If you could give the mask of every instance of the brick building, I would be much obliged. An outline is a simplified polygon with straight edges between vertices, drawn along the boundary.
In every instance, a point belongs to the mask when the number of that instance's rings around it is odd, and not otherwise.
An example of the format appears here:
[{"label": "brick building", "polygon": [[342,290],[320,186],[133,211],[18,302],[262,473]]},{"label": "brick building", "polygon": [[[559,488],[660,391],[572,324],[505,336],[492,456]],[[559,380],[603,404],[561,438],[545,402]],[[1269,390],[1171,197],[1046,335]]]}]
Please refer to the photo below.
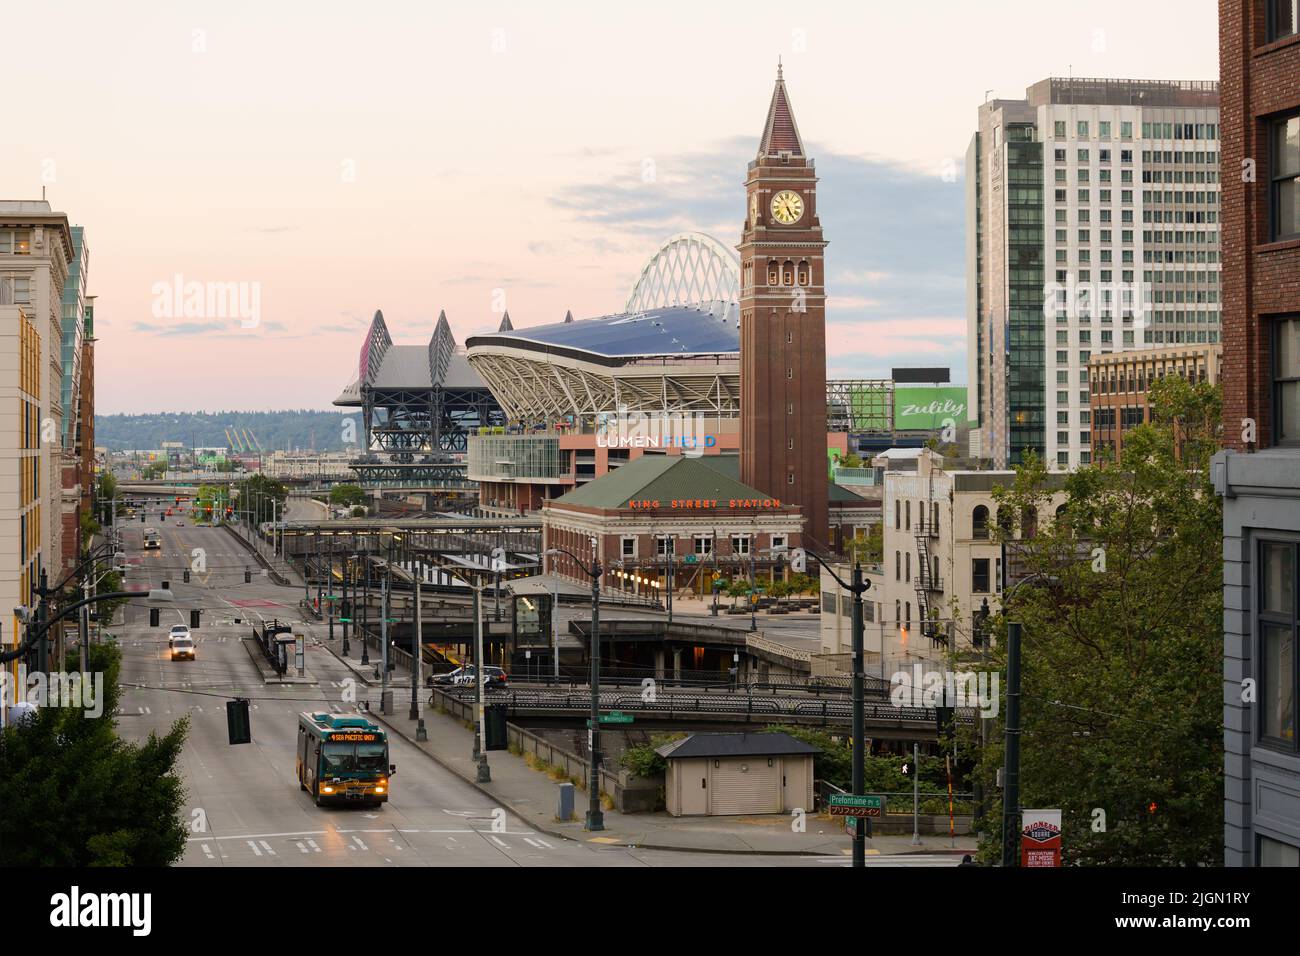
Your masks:
[{"label": "brick building", "polygon": [[1100,460],[1104,451],[1114,462],[1120,460],[1124,435],[1138,425],[1151,421],[1148,397],[1151,386],[1157,381],[1168,376],[1182,377],[1194,384],[1202,382],[1219,383],[1222,366],[1222,350],[1220,345],[1186,345],[1091,356],[1088,366],[1090,393],[1090,409],[1093,461]]},{"label": "brick building", "polygon": [[804,527],[810,546],[822,552],[828,548],[828,507],[826,473],[826,382],[824,241],[817,206],[815,166],[802,144],[780,69],[756,157],[749,165],[746,179],[747,213],[740,245],[740,386],[741,396],[740,479],[768,495],[798,504],[806,520]]},{"label": "brick building", "polygon": [[1222,113],[1223,374],[1225,451],[1215,457],[1213,485],[1224,498],[1224,623],[1225,864],[1231,866],[1300,866],[1300,739],[1296,738],[1300,656],[1296,653],[1300,596],[1300,38],[1297,0],[1219,0]]}]

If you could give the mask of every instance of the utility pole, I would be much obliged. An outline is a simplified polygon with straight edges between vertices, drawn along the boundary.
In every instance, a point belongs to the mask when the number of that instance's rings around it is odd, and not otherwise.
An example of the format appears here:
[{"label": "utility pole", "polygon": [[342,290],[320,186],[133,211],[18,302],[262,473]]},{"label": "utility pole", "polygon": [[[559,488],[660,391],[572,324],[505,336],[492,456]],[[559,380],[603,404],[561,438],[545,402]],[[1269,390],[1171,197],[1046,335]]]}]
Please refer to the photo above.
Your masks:
[{"label": "utility pole", "polygon": [[1020,788],[1019,784],[1020,766],[1021,627],[1021,623],[1008,623],[1008,682],[1005,739],[1005,753],[1002,834],[1002,866],[1007,867],[1016,867],[1016,858],[1014,834],[1018,831],[1017,821]]},{"label": "utility pole", "polygon": [[[864,695],[864,652],[863,573],[860,562],[855,564],[852,576],[853,589],[851,646],[852,654],[852,734],[853,738],[852,755],[852,791],[854,795],[862,795],[864,790],[865,730]],[[852,854],[852,867],[865,868],[865,820],[859,819],[855,829]]]},{"label": "utility pole", "polygon": [[590,764],[589,803],[586,825],[587,831],[599,831],[604,829],[600,797],[599,774],[600,752],[599,703],[600,657],[599,606],[601,566],[596,550],[597,542],[593,537],[592,595],[591,670],[591,708],[589,738]]},{"label": "utility pole", "polygon": [[391,693],[389,689],[388,642],[389,585],[391,577],[391,564],[386,564],[385,569],[385,575],[382,582],[381,601],[381,664],[382,668],[381,687],[381,712],[386,715],[391,714],[392,710]]},{"label": "utility pole", "polygon": [[914,810],[913,814],[914,830],[911,842],[912,845],[920,845],[921,841],[919,833],[919,744],[914,743],[913,752]]},{"label": "utility pole", "polygon": [[475,643],[474,658],[477,714],[476,729],[473,750],[473,758],[476,764],[476,780],[480,783],[490,782],[490,769],[486,752],[484,689],[484,682],[482,612],[482,580],[473,583],[475,627]]},{"label": "utility pole", "polygon": [[416,740],[420,742],[427,741],[428,737],[420,703],[422,660],[422,613],[421,586],[423,574],[423,564],[419,560],[415,564],[415,611],[414,620],[415,626],[412,674],[412,693],[410,717],[417,721]]}]

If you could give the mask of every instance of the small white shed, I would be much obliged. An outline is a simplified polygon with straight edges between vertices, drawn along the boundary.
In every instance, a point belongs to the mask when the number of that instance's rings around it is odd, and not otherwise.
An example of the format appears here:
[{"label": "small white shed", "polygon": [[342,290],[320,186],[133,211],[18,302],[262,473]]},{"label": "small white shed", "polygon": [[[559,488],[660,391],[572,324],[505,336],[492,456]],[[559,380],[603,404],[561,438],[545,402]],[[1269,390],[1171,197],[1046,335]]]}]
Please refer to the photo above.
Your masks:
[{"label": "small white shed", "polygon": [[675,816],[787,813],[795,809],[811,809],[813,805],[813,756],[820,751],[813,746],[784,733],[699,733],[656,749],[667,761],[665,799],[668,812]]}]

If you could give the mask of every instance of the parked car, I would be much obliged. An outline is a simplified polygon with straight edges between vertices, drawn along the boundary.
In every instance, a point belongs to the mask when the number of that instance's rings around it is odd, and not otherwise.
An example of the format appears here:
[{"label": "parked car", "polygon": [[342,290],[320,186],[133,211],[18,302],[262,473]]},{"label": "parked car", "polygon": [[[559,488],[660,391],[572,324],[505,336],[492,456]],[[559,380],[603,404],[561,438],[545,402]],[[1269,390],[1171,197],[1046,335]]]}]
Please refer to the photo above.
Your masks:
[{"label": "parked car", "polygon": [[[432,686],[445,686],[472,687],[476,684],[477,676],[474,665],[466,665],[451,672],[435,675],[428,679],[428,684]],[[486,666],[484,682],[486,687],[503,688],[508,686],[508,677],[501,667]]]}]

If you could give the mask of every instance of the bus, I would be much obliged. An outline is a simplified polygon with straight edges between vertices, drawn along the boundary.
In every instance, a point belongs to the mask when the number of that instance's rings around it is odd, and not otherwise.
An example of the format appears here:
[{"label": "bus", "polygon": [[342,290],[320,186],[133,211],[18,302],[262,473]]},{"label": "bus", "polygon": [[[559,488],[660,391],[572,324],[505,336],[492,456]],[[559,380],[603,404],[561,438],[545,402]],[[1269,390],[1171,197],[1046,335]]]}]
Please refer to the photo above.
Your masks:
[{"label": "bus", "polygon": [[317,806],[333,803],[350,803],[377,808],[389,800],[390,778],[397,768],[389,762],[388,740],[385,731],[363,716],[305,712],[300,714],[296,755],[297,774],[301,790],[310,792]]},{"label": "bus", "polygon": [[160,534],[155,530],[151,528],[145,530],[144,535],[144,549],[149,550],[156,549],[160,549]]}]

